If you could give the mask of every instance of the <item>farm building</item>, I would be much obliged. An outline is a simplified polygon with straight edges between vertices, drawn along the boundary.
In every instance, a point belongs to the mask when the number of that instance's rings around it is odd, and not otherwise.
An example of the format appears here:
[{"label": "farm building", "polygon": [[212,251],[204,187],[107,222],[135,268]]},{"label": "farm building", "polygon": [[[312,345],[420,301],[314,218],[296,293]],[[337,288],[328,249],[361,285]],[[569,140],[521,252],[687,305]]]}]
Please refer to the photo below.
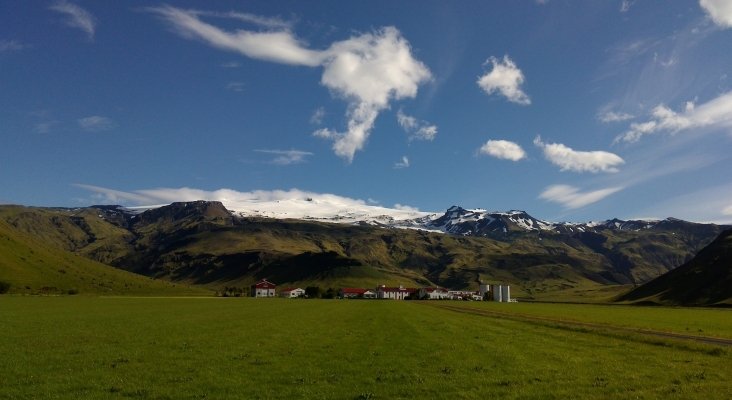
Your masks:
[{"label": "farm building", "polygon": [[425,288],[419,288],[419,299],[427,299],[431,300],[436,299],[440,300],[449,298],[449,294],[447,289],[438,287],[429,287]]},{"label": "farm building", "polygon": [[361,288],[341,288],[339,291],[339,298],[369,298],[371,299],[376,298],[376,293],[370,290]]},{"label": "farm building", "polygon": [[273,283],[265,279],[263,279],[251,286],[251,297],[275,297],[276,293],[276,285]]},{"label": "farm building", "polygon": [[305,290],[301,288],[286,288],[281,291],[280,292],[280,297],[289,298],[295,298],[299,297],[304,296],[305,292]]},{"label": "farm building", "polygon": [[404,300],[406,297],[418,294],[418,289],[414,288],[406,288],[402,286],[396,287],[386,287],[385,285],[381,285],[376,288],[376,298],[381,299],[387,299]]}]

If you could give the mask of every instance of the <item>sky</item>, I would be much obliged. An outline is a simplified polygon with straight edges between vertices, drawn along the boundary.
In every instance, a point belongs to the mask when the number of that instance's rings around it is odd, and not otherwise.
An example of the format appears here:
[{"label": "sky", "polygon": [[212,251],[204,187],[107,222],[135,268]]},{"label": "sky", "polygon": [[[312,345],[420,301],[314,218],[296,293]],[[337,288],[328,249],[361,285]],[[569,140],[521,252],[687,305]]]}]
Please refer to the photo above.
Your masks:
[{"label": "sky", "polygon": [[179,200],[237,198],[275,200],[298,196],[335,196],[347,202],[438,213],[453,205],[499,211],[518,209],[545,220],[562,221],[672,217],[701,222],[732,223],[732,0],[683,0],[668,2],[620,0],[412,1],[243,1],[189,2],[113,1],[0,1],[0,203],[74,207],[103,203],[135,206]]}]

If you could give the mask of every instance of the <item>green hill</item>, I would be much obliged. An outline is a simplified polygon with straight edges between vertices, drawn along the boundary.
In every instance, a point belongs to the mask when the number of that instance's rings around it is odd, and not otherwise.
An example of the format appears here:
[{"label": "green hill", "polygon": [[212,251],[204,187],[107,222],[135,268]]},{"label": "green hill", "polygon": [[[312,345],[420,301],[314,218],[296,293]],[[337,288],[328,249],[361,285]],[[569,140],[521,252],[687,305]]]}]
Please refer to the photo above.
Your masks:
[{"label": "green hill", "polygon": [[[99,294],[118,295],[123,294],[146,295],[206,295],[207,291],[178,284],[156,280],[130,273],[74,254],[58,247],[65,240],[61,240],[59,231],[39,225],[33,228],[38,235],[20,231],[5,221],[0,220],[0,281],[9,284],[9,293],[39,294]],[[80,239],[77,237],[67,237],[66,240]],[[64,228],[63,222],[59,221],[59,225]]]},{"label": "green hill", "polygon": [[13,229],[41,240],[46,249],[56,249],[142,275],[178,283],[199,285],[218,290],[225,287],[245,287],[265,276],[280,285],[333,287],[346,286],[372,287],[378,284],[417,286],[437,285],[458,289],[477,289],[478,279],[511,284],[514,296],[531,299],[590,301],[596,298],[610,298],[627,285],[646,282],[684,263],[722,231],[719,226],[674,220],[649,230],[620,230],[606,229],[595,232],[556,233],[542,232],[512,232],[504,237],[478,237],[443,234],[415,230],[291,220],[234,217],[220,203],[199,201],[173,204],[134,215],[124,212],[114,205],[74,209],[58,209],[0,206],[0,219]]},{"label": "green hill", "polygon": [[721,234],[709,245],[703,249],[691,260],[687,263],[639,287],[620,297],[618,301],[627,301],[673,305],[695,306],[722,305],[732,306],[732,230],[727,230]]}]

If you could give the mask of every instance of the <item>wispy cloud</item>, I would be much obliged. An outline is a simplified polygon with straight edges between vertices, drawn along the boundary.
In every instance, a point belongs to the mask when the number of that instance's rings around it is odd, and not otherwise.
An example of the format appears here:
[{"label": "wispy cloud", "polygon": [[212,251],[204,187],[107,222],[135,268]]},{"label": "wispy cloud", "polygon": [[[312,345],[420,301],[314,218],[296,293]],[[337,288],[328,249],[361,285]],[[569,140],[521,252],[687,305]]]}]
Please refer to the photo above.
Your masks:
[{"label": "wispy cloud", "polygon": [[303,163],[307,161],[306,158],[313,155],[313,153],[305,151],[290,149],[292,150],[278,150],[260,149],[256,149],[255,152],[273,155],[276,156],[269,162],[277,165],[289,165]]},{"label": "wispy cloud", "polygon": [[414,117],[406,114],[400,109],[397,113],[397,122],[409,136],[409,140],[421,140],[432,141],[436,137],[438,130],[437,126],[426,121],[418,120]]},{"label": "wispy cloud", "polygon": [[551,185],[540,194],[539,198],[562,205],[565,209],[576,209],[599,201],[623,189],[623,187],[611,187],[588,192],[581,192],[579,188],[568,185]]},{"label": "wispy cloud", "polygon": [[116,125],[113,120],[107,117],[101,116],[89,116],[77,120],[80,127],[84,130],[91,132],[98,132],[113,129]]},{"label": "wispy cloud", "polygon": [[221,67],[224,68],[230,68],[232,69],[241,67],[241,63],[235,61],[231,61],[229,62],[225,62],[221,64]]},{"label": "wispy cloud", "polygon": [[226,88],[228,90],[238,92],[243,92],[245,87],[245,83],[243,82],[236,82],[235,81],[227,83]]},{"label": "wispy cloud", "polygon": [[408,168],[410,165],[409,160],[407,156],[403,156],[401,160],[398,162],[394,164],[394,168],[399,169],[404,168]]},{"label": "wispy cloud", "polygon": [[284,20],[277,17],[266,17],[254,14],[238,12],[234,11],[224,12],[200,11],[200,10],[193,11],[189,10],[188,12],[192,12],[199,16],[208,17],[214,17],[238,20],[242,22],[249,23],[261,27],[276,30],[289,30],[292,26],[292,22]]},{"label": "wispy cloud", "polygon": [[699,2],[701,7],[714,22],[716,24],[724,28],[732,28],[732,3],[728,0],[700,0]]},{"label": "wispy cloud", "polygon": [[395,204],[394,204],[393,208],[398,210],[410,212],[419,212],[419,210],[418,208],[406,205],[402,205],[402,204],[397,203]]},{"label": "wispy cloud", "polygon": [[17,40],[10,40],[2,39],[0,42],[0,53],[2,53],[23,50],[29,46]]},{"label": "wispy cloud", "polygon": [[[289,26],[270,24],[265,31],[238,30],[230,32],[203,21],[200,17],[212,15],[243,20],[240,15],[211,13],[193,10],[185,10],[169,6],[148,9],[171,24],[182,37],[201,40],[213,47],[228,51],[234,51],[251,58],[293,65],[324,68],[320,83],[348,102],[347,127],[345,133],[323,127],[312,134],[317,137],[332,140],[334,153],[351,163],[356,152],[364,148],[379,113],[390,106],[390,101],[415,97],[419,86],[432,78],[429,69],[421,62],[413,57],[409,43],[395,27],[386,27],[333,43],[326,50],[311,50],[292,33]],[[247,22],[254,22],[248,13]]]},{"label": "wispy cloud", "polygon": [[201,200],[222,202],[227,209],[248,212],[258,215],[293,218],[308,218],[331,217],[335,215],[348,216],[341,219],[351,221],[354,215],[389,215],[398,219],[414,218],[426,214],[418,212],[414,207],[401,206],[402,209],[389,209],[357,199],[325,193],[318,193],[296,189],[284,190],[259,190],[244,192],[228,189],[222,189],[211,191],[185,187],[181,188],[162,188],[128,191],[123,191],[86,184],[75,184],[76,187],[92,192],[95,202],[120,204],[127,206],[157,206],[174,202],[181,202]]},{"label": "wispy cloud", "polygon": [[599,120],[604,123],[621,122],[629,120],[635,118],[632,114],[621,112],[608,111],[598,115]]},{"label": "wispy cloud", "polygon": [[588,172],[596,173],[599,172],[608,172],[612,173],[620,171],[617,167],[625,162],[622,158],[613,153],[602,151],[577,151],[562,144],[556,143],[544,143],[538,135],[534,140],[535,145],[542,148],[546,159],[552,163],[560,167],[561,171]]},{"label": "wispy cloud", "polygon": [[58,124],[58,121],[53,120],[55,121],[45,121],[39,122],[34,125],[33,131],[36,133],[42,134],[46,134],[51,132],[54,126]]},{"label": "wispy cloud", "polygon": [[635,2],[634,0],[622,0],[621,3],[620,8],[620,12],[623,13],[628,12]]},{"label": "wispy cloud", "polygon": [[65,0],[59,0],[50,7],[51,10],[58,12],[66,16],[66,24],[67,26],[79,29],[85,32],[90,40],[94,40],[95,31],[97,23],[96,18],[90,13],[81,7]]},{"label": "wispy cloud", "polygon": [[324,107],[318,107],[313,113],[310,118],[310,123],[316,125],[321,125],[326,114]]},{"label": "wispy cloud", "polygon": [[678,113],[662,104],[655,107],[651,114],[651,119],[645,122],[631,124],[629,130],[615,138],[614,143],[622,141],[627,142],[636,142],[646,135],[662,132],[673,134],[682,131],[703,128],[711,128],[732,129],[732,90],[719,96],[697,107],[693,102],[687,102],[684,112]]},{"label": "wispy cloud", "polygon": [[488,140],[484,145],[479,148],[479,153],[506,160],[517,161],[526,158],[526,154],[522,147],[516,143],[504,140]]},{"label": "wispy cloud", "polygon": [[477,85],[488,94],[499,93],[505,97],[511,102],[523,105],[530,105],[531,101],[528,95],[520,88],[525,79],[523,73],[509,57],[505,55],[502,61],[494,57],[490,57],[484,65],[491,63],[493,68],[478,78]]}]

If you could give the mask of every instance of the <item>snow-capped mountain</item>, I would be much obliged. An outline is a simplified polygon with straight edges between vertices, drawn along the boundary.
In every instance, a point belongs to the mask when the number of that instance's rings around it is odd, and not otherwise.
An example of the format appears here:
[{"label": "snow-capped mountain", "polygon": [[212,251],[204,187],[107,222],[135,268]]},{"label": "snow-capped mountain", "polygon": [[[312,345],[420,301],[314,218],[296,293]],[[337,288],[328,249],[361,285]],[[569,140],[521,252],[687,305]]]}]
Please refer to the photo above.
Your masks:
[{"label": "snow-capped mountain", "polygon": [[[194,209],[209,210],[200,212],[206,214],[213,213],[220,217],[226,212],[228,216],[241,218],[254,217],[280,219],[293,219],[334,223],[368,225],[391,228],[415,229],[467,236],[480,236],[499,237],[514,233],[531,232],[541,232],[563,234],[590,232],[598,233],[604,230],[621,231],[638,231],[656,228],[673,229],[692,223],[672,218],[661,220],[625,220],[615,219],[583,223],[551,222],[535,218],[524,211],[516,210],[501,212],[482,209],[467,209],[457,206],[452,206],[443,213],[433,212],[423,212],[408,208],[390,208],[358,202],[343,202],[339,196],[314,198],[310,197],[296,197],[285,199],[228,203],[213,201],[202,201],[174,203],[175,213],[190,212]],[[141,213],[144,209],[154,214],[158,206],[133,209],[116,206],[93,206],[109,220],[119,219],[133,222],[138,215],[143,219],[148,213]],[[211,208],[207,205],[215,204],[219,206]]]}]

